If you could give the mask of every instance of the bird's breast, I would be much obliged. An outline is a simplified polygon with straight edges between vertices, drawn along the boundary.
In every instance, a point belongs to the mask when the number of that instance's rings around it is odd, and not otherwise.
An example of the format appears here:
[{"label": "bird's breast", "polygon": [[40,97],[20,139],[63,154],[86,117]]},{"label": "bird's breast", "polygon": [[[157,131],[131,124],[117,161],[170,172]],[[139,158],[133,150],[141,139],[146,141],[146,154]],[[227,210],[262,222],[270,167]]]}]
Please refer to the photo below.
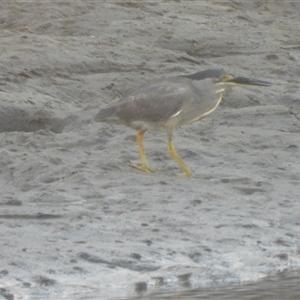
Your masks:
[{"label": "bird's breast", "polygon": [[[222,94],[220,93],[217,98],[213,101],[202,101],[197,105],[194,106],[193,109],[188,108],[186,111],[182,110],[183,111],[177,116],[182,118],[181,124],[187,124],[195,122],[200,120],[204,118],[213,112],[214,112],[220,103],[222,99]],[[179,115],[182,114],[182,116]]]}]

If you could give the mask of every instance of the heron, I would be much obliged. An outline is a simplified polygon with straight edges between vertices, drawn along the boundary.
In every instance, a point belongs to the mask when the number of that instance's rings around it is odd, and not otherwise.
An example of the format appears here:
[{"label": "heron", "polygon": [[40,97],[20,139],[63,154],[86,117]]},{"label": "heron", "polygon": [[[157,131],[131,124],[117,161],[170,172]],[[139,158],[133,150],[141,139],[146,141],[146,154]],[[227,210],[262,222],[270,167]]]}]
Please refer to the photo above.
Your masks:
[{"label": "heron", "polygon": [[188,177],[192,176],[192,172],[189,168],[178,155],[173,142],[173,138],[175,130],[184,125],[193,123],[202,119],[213,113],[220,103],[225,92],[236,86],[271,86],[270,82],[238,76],[228,73],[221,69],[210,69],[191,74],[168,77],[143,86],[127,96],[114,100],[96,114],[94,118],[95,122],[105,122],[111,124],[122,124],[131,128],[137,131],[136,140],[139,151],[141,163],[140,165],[129,163],[130,166],[141,171],[151,173],[155,171],[149,167],[143,143],[144,137],[147,131],[163,129],[166,133],[168,142],[168,153],[176,162],[180,168],[184,171],[184,175]]}]

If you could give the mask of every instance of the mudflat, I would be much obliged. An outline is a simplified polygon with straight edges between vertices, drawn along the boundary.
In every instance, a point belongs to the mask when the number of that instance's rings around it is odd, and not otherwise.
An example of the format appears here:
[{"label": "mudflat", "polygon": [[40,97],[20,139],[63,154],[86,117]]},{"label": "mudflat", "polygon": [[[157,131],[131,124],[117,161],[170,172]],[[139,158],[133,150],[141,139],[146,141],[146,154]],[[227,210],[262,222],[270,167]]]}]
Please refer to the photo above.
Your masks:
[{"label": "mudflat", "polygon": [[[241,282],[253,282],[283,270],[299,269],[300,191],[300,82],[299,4],[295,2],[271,1],[228,1],[224,2],[200,1],[141,1],[5,2],[0,4],[0,184],[0,234],[1,238],[0,295],[6,299],[109,299],[151,293],[163,288],[178,290]],[[139,163],[139,156],[134,131],[127,127],[93,122],[94,115],[109,102],[126,95],[151,81],[170,76],[197,72],[211,68],[221,68],[235,74],[273,82],[271,87],[236,87],[226,96],[218,110],[200,122],[185,126],[176,131],[174,142],[179,154],[195,175],[190,179],[176,175],[182,171],[168,155],[165,132],[148,132],[145,138],[145,147],[150,166],[161,170],[153,174],[143,173],[129,167],[128,162]]]}]

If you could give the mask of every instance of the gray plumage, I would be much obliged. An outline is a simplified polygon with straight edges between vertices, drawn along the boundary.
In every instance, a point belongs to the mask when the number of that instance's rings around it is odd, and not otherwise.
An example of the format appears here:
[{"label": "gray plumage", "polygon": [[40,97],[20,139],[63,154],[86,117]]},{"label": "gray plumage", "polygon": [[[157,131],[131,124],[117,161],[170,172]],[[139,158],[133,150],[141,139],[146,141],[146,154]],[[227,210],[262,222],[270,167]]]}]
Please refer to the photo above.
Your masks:
[{"label": "gray plumage", "polygon": [[[215,91],[211,89],[210,85],[211,81],[226,73],[221,70],[208,70],[190,75],[183,75],[166,78],[149,84],[141,88],[127,96],[111,103],[97,113],[94,119],[98,122],[104,122],[118,124],[124,124],[137,130],[150,129],[156,129],[161,127],[172,126],[174,129],[190,121],[199,119],[203,113],[212,109],[215,105],[219,98]],[[207,80],[207,85],[203,84],[199,88],[198,84],[199,80],[203,81]],[[183,110],[174,119],[167,122],[170,118],[180,111]],[[147,123],[143,128],[139,121]],[[215,101],[211,101],[211,97],[216,98]]]},{"label": "gray plumage", "polygon": [[165,78],[144,86],[127,96],[112,102],[97,113],[94,118],[96,122],[105,122],[115,124],[123,124],[138,131],[137,138],[137,142],[139,149],[142,163],[140,166],[132,164],[129,165],[142,171],[153,172],[148,166],[143,146],[143,139],[144,135],[148,130],[157,129],[165,129],[168,139],[168,151],[171,156],[185,172],[186,176],[192,176],[191,172],[177,154],[172,141],[174,130],[180,126],[198,121],[210,114],[217,108],[221,101],[223,94],[233,86],[240,85],[246,85],[269,86],[269,82],[241,77],[237,77],[227,73],[223,70],[215,69],[210,69],[203,71],[188,75],[182,75]]}]

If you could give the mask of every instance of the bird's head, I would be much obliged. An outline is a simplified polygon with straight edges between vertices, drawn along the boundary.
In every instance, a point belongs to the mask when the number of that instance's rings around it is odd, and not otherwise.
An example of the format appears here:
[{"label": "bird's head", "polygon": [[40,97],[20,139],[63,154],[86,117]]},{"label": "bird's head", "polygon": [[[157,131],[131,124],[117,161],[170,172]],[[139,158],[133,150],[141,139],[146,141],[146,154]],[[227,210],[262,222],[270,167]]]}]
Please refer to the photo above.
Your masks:
[{"label": "bird's head", "polygon": [[216,80],[216,84],[222,86],[228,87],[237,86],[249,85],[256,86],[269,86],[272,84],[269,82],[265,81],[254,78],[249,78],[238,76],[237,76],[230,74],[224,72],[224,73],[217,77]]},{"label": "bird's head", "polygon": [[234,86],[252,85],[253,86],[269,86],[272,84],[269,82],[253,78],[249,78],[238,76],[228,73],[221,69],[209,69],[204,71],[189,75],[185,75],[187,78],[198,81],[205,80],[211,80],[213,84],[215,84],[216,85],[218,90],[223,91],[227,90]]}]

